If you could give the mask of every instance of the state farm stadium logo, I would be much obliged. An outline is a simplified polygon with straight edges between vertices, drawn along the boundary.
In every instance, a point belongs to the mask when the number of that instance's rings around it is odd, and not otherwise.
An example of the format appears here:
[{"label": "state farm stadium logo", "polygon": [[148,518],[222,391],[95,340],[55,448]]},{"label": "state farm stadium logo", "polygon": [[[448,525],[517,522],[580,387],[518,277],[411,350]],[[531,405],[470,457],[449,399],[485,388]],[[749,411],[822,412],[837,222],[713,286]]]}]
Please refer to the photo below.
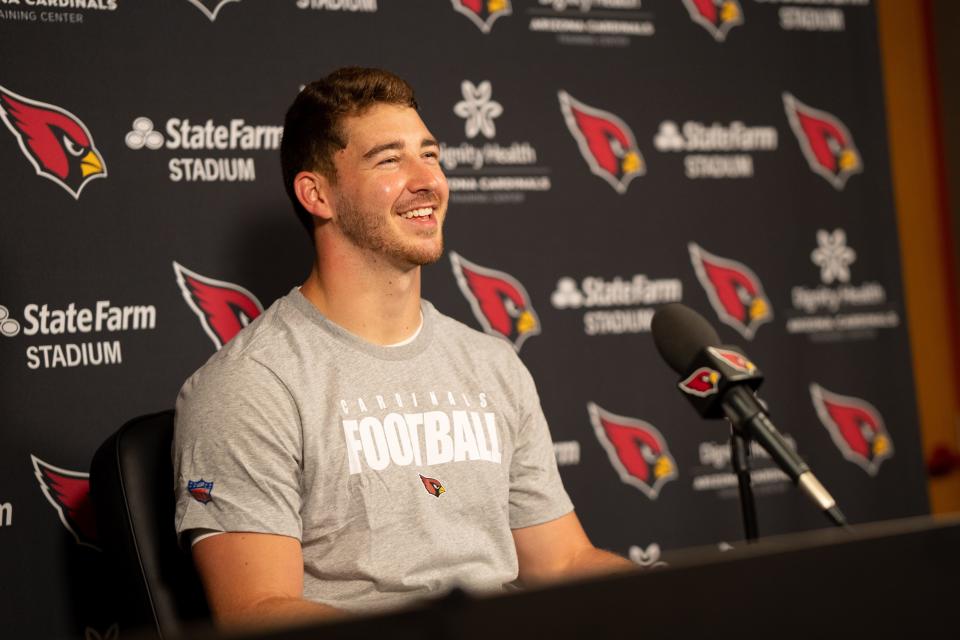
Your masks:
[{"label": "state farm stadium logo", "polygon": [[471,21],[482,33],[486,34],[490,32],[495,22],[502,17],[509,16],[512,12],[511,0],[451,0],[453,9]]},{"label": "state farm stadium logo", "polygon": [[820,284],[813,286],[798,285],[791,288],[790,294],[793,312],[786,320],[787,333],[808,335],[811,339],[824,340],[867,338],[875,337],[878,330],[898,327],[900,323],[899,313],[888,303],[886,289],[880,282],[872,281],[853,284],[852,267],[858,257],[857,252],[848,245],[846,231],[840,227],[832,231],[821,229],[816,232],[816,246],[809,255],[811,263],[818,269]]},{"label": "state farm stadium logo", "polygon": [[597,439],[606,452],[611,464],[623,482],[638,489],[651,500],[657,499],[664,485],[678,477],[677,465],[662,434],[651,424],[639,419],[614,414],[589,401],[587,409]]},{"label": "state farm stadium logo", "polygon": [[[63,305],[28,303],[22,307],[22,314],[18,319],[10,305],[0,305],[0,333],[3,337],[26,341],[25,360],[27,368],[31,370],[109,365],[118,365],[123,363],[123,341],[115,335],[156,329],[157,311],[155,305],[119,305],[107,300],[99,300],[88,304],[70,302]],[[96,338],[91,340],[83,340],[88,336]]]},{"label": "state farm stadium logo", "polygon": [[157,129],[153,120],[142,115],[133,120],[124,140],[127,147],[135,151],[171,151],[177,154],[163,154],[167,158],[166,169],[170,182],[251,182],[256,180],[256,158],[243,152],[271,152],[279,149],[283,126],[249,124],[242,117],[220,122],[209,119],[196,121],[185,117],[171,117],[162,124],[162,131]]},{"label": "state farm stadium logo", "polygon": [[453,273],[460,289],[485,333],[501,338],[511,343],[518,352],[527,339],[542,332],[540,322],[525,288],[519,281],[508,273],[474,263],[464,258],[455,252],[451,252],[450,257]]},{"label": "state farm stadium logo", "polygon": [[227,4],[239,2],[241,0],[188,0],[192,5],[198,9],[211,21],[215,21],[220,12]]},{"label": "state farm stadium logo", "polygon": [[751,340],[760,326],[773,320],[772,307],[756,274],[744,264],[735,260],[712,254],[695,243],[689,243],[688,248],[692,265],[701,284],[720,321],[737,330],[744,338]]},{"label": "state farm stadium logo", "polygon": [[825,179],[837,190],[842,190],[850,177],[863,171],[862,158],[854,143],[852,135],[843,123],[833,115],[805,104],[790,94],[785,92],[782,97],[787,118],[811,170]]},{"label": "state farm stadium logo", "polygon": [[560,277],[551,296],[551,304],[555,309],[562,310],[582,311],[584,333],[589,336],[649,332],[656,305],[681,301],[683,292],[681,280],[674,278],[655,279],[643,274],[636,274],[627,278],[616,276],[610,279],[599,276],[585,276],[579,282],[570,276]]},{"label": "state farm stadium logo", "polygon": [[525,202],[527,192],[548,192],[551,188],[548,168],[538,165],[538,151],[531,142],[524,140],[512,140],[508,143],[501,143],[502,136],[498,136],[498,126],[504,124],[497,120],[505,114],[505,107],[493,97],[493,85],[488,79],[475,83],[465,79],[460,86],[460,98],[453,106],[452,112],[462,120],[464,140],[457,142],[440,142],[441,158],[451,193],[451,201],[462,204],[480,203],[515,204]]},{"label": "state farm stadium logo", "polygon": [[[870,0],[821,0],[814,2],[807,0],[756,0],[765,4],[780,4],[787,5],[778,8],[777,13],[780,29],[787,31],[825,32],[844,32],[846,27],[846,13],[842,5],[849,7],[870,7]],[[828,7],[795,6],[810,4],[833,5]]]},{"label": "state farm stadium logo", "polygon": [[75,199],[79,199],[81,193],[90,181],[107,176],[106,165],[102,155],[95,146],[92,133],[78,117],[59,106],[25,97],[0,86],[0,117],[16,141],[24,157],[33,167],[37,175],[46,178],[61,187]]},{"label": "state farm stadium logo", "polygon": [[723,42],[732,28],[744,24],[744,18],[742,6],[738,0],[683,0],[692,21],[701,26],[718,42]]},{"label": "state farm stadium logo", "polygon": [[196,316],[202,328],[218,350],[262,313],[263,308],[259,300],[247,289],[239,285],[199,274],[174,261],[172,264],[177,284],[186,303]]},{"label": "state farm stadium logo", "polygon": [[894,455],[893,441],[878,410],[871,404],[859,398],[837,394],[829,391],[813,382],[810,386],[811,398],[818,417],[844,458],[860,467],[871,476],[877,475],[882,462]]},{"label": "state farm stadium logo", "polygon": [[295,5],[298,9],[319,11],[342,12],[349,12],[374,13],[378,11],[378,7],[377,0],[295,0]]},{"label": "state farm stadium logo", "polygon": [[561,112],[568,128],[591,172],[605,181],[619,194],[624,194],[633,179],[646,173],[646,165],[631,129],[624,121],[612,113],[583,103],[561,89],[558,93]]},{"label": "state farm stadium logo", "polygon": [[650,12],[640,12],[643,0],[538,0],[525,9],[529,17],[528,28],[530,32],[555,35],[556,42],[562,45],[605,47],[622,47],[630,45],[633,38],[654,36],[655,26]]},{"label": "state farm stadium logo", "polygon": [[658,132],[653,139],[654,146],[658,151],[666,153],[683,153],[684,175],[690,179],[750,178],[754,176],[754,152],[775,151],[778,146],[778,133],[776,128],[768,126],[749,126],[737,120],[727,125],[715,122],[709,125],[700,121],[685,121],[682,126],[671,120],[665,120],[660,123]]},{"label": "state farm stadium logo", "polygon": [[[703,441],[698,444],[698,465],[691,470],[692,481],[691,486],[695,492],[713,492],[720,498],[738,498],[738,478],[732,469],[730,445],[728,441]],[[749,448],[752,483],[758,492],[768,493],[786,491],[792,484],[791,480],[771,459],[769,454],[757,442],[751,442]],[[784,435],[784,439],[790,449],[796,451],[796,441],[789,435]]]}]

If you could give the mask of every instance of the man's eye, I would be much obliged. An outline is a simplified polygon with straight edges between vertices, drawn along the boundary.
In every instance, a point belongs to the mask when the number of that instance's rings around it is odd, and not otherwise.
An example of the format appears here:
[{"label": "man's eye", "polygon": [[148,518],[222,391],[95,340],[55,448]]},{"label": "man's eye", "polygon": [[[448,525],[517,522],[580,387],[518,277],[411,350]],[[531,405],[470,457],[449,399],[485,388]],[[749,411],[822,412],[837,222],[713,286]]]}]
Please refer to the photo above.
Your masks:
[{"label": "man's eye", "polygon": [[378,162],[378,165],[390,164],[398,162],[399,159],[396,157],[389,157],[383,159]]}]

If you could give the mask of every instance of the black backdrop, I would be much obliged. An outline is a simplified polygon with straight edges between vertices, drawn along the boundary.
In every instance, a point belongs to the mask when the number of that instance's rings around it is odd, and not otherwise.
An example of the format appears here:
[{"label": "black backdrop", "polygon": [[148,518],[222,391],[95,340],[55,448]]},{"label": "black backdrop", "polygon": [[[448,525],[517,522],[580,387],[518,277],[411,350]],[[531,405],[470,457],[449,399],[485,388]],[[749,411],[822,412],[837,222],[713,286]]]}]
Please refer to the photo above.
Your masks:
[{"label": "black backdrop", "polygon": [[[0,345],[3,446],[0,452],[0,604],[5,633],[39,637],[114,637],[118,599],[104,571],[89,513],[86,472],[97,445],[129,417],[170,407],[181,382],[258,309],[246,293],[265,307],[306,276],[311,248],[284,196],[275,144],[285,109],[301,85],[347,63],[388,67],[415,85],[424,120],[442,143],[453,192],[445,258],[424,272],[424,295],[445,312],[479,329],[498,334],[497,321],[480,310],[491,289],[513,300],[497,313],[530,311],[535,323],[506,331],[537,381],[567,488],[593,541],[646,565],[668,562],[671,548],[737,542],[742,536],[723,423],[701,422],[675,390],[676,376],[658,359],[649,334],[649,318],[659,303],[681,300],[715,322],[724,341],[744,347],[768,376],[763,393],[776,419],[855,523],[926,512],[889,171],[874,9],[867,1],[557,0],[20,0],[0,4],[0,203]],[[768,459],[754,459],[762,535],[821,527],[826,523],[772,468]]]}]

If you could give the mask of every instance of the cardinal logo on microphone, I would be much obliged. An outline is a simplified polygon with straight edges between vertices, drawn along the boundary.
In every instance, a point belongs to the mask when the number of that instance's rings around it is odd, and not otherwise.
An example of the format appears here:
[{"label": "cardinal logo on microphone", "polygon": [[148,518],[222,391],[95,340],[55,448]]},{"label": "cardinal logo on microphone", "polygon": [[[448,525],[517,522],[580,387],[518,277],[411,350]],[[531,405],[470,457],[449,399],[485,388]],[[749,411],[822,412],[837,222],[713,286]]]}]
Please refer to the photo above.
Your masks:
[{"label": "cardinal logo on microphone", "polygon": [[694,243],[690,243],[688,247],[692,264],[699,280],[720,320],[735,329],[746,339],[752,339],[759,327],[773,319],[773,312],[759,279],[747,266],[739,262],[711,254]]},{"label": "cardinal logo on microphone", "polygon": [[718,392],[718,383],[720,379],[720,373],[707,367],[700,367],[684,380],[679,383],[679,388],[685,393],[701,397],[706,397]]},{"label": "cardinal logo on microphone", "polygon": [[708,347],[708,351],[716,357],[723,360],[728,365],[738,371],[752,376],[757,370],[756,365],[743,355],[735,351],[713,347]]},{"label": "cardinal logo on microphone", "polygon": [[862,399],[833,393],[813,382],[810,386],[810,394],[818,416],[837,447],[847,460],[859,466],[871,476],[876,475],[883,460],[892,457],[894,452],[892,440],[877,409]]},{"label": "cardinal logo on microphone", "polygon": [[788,120],[811,170],[825,178],[836,190],[842,190],[850,176],[863,171],[863,165],[852,136],[843,123],[833,115],[806,105],[786,91],[783,95],[784,107]]},{"label": "cardinal logo on microphone", "polygon": [[657,498],[664,484],[678,477],[677,466],[661,433],[652,425],[636,418],[620,416],[607,411],[590,401],[587,408],[596,436],[623,482],[637,488],[653,501]]}]

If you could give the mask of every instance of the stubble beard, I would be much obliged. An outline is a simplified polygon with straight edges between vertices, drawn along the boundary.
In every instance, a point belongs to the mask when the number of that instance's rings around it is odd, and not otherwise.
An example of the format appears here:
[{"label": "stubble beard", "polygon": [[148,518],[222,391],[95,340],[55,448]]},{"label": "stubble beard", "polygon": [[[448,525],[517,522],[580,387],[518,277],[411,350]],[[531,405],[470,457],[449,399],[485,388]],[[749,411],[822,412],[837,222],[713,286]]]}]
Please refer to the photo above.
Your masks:
[{"label": "stubble beard", "polygon": [[338,201],[339,207],[338,226],[345,237],[357,247],[386,258],[395,263],[422,266],[438,261],[443,254],[443,242],[442,231],[439,226],[433,229],[432,235],[439,241],[433,245],[427,245],[422,243],[406,242],[395,234],[388,221],[380,213],[371,211],[365,212],[350,199],[340,194]]}]

